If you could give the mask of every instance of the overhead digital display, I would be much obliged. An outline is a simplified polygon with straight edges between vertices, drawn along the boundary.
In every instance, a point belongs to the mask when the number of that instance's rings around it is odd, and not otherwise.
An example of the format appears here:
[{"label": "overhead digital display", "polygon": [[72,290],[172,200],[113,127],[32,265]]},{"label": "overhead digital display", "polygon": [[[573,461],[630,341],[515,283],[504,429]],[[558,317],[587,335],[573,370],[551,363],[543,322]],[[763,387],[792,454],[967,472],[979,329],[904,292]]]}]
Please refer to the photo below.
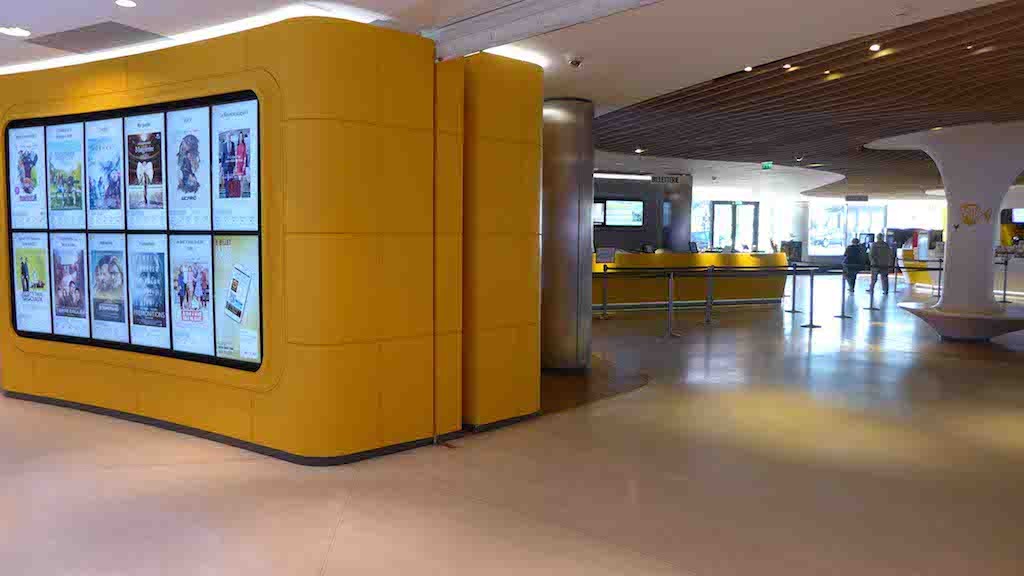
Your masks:
[{"label": "overhead digital display", "polygon": [[211,159],[210,136],[210,108],[204,107],[167,113],[168,153],[168,219],[170,230],[211,230]]},{"label": "overhead digital display", "polygon": [[259,104],[252,91],[129,109],[102,111],[53,119],[13,119],[6,129],[9,221],[12,321],[19,336],[168,356],[253,371],[262,364],[261,235],[260,231]]},{"label": "overhead digital display", "polygon": [[258,303],[260,299],[259,256],[258,238],[253,236],[216,236],[214,240],[214,276],[216,280],[215,303],[216,317],[216,354],[220,357],[250,362],[260,362],[260,311]]},{"label": "overhead digital display", "polygon": [[43,232],[35,233],[24,232],[12,234],[12,271],[16,325],[17,330],[41,333],[51,333],[51,299],[49,278],[48,235]]},{"label": "overhead digital display", "polygon": [[11,221],[13,227],[25,229],[47,229],[44,142],[44,127],[31,127],[29,128],[13,129],[8,132],[8,144],[9,150],[8,167]]},{"label": "overhead digital display", "polygon": [[49,229],[81,229],[85,227],[83,126],[80,122],[46,127],[46,164],[49,224]]},{"label": "overhead digital display", "polygon": [[166,215],[164,114],[151,114],[143,116],[129,117],[125,119],[127,166],[128,229],[139,230],[167,229]]},{"label": "overhead digital display", "polygon": [[213,168],[214,184],[213,217],[215,231],[254,231],[258,229],[259,179],[253,176],[259,174],[258,155],[258,108],[256,100],[213,106],[212,119],[213,146],[217,155]]},{"label": "overhead digital display", "polygon": [[609,226],[642,227],[644,223],[644,205],[643,201],[622,200],[605,200],[605,224]]},{"label": "overhead digital display", "polygon": [[50,238],[50,257],[52,274],[53,326],[54,334],[87,338],[90,334],[88,285],[86,281],[86,239],[84,233],[51,233]]},{"label": "overhead digital display", "polygon": [[212,249],[211,237],[206,235],[170,236],[171,315],[173,334],[173,349],[178,351],[209,355],[214,355],[214,321]]},{"label": "overhead digital display", "polygon": [[1024,208],[1013,208],[1011,214],[1011,219],[1013,223],[1020,224],[1024,224]]},{"label": "overhead digital display", "polygon": [[92,330],[92,337],[96,339],[125,343],[129,342],[127,287],[128,283],[127,264],[124,234],[90,234],[88,239],[89,251],[89,282],[91,302]]},{"label": "overhead digital display", "polygon": [[86,153],[86,176],[88,229],[124,229],[124,150],[122,141],[123,129],[123,121],[119,118],[85,123]]}]

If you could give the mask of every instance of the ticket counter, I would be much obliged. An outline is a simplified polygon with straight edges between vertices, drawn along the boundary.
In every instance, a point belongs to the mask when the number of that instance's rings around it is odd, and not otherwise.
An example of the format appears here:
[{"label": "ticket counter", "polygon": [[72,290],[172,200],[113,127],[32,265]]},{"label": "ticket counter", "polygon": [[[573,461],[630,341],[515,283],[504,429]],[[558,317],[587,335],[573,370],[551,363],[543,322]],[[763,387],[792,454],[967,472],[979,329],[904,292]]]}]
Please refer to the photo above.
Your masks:
[{"label": "ticket counter", "polygon": [[[784,267],[788,265],[786,254],[778,253],[753,254],[745,253],[681,253],[647,254],[617,253],[614,263],[607,264],[608,271],[623,268],[677,268],[714,266],[719,267]],[[716,277],[713,283],[713,295],[716,303],[776,303],[783,297],[787,277],[781,274],[777,276],[753,277]],[[667,301],[667,283],[665,278],[611,277],[607,279],[608,292],[607,302],[611,308],[646,307],[661,305]],[[683,277],[675,279],[673,299],[676,303],[703,302],[706,298],[706,278]],[[593,303],[596,308],[602,306],[605,284],[600,274],[604,271],[606,264],[598,264],[595,257],[593,268]]]}]

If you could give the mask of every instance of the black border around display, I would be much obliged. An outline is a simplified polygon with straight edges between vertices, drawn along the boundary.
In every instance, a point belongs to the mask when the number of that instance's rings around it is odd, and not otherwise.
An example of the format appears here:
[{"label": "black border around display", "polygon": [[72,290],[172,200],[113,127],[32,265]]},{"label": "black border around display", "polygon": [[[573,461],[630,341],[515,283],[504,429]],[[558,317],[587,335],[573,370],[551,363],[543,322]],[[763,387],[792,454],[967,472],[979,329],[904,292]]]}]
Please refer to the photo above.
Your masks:
[{"label": "black border around display", "polygon": [[[252,372],[258,371],[262,366],[265,355],[263,330],[264,318],[263,302],[262,233],[263,159],[258,157],[257,227],[255,231],[228,230],[218,231],[213,229],[213,211],[214,193],[213,184],[214,138],[212,132],[213,106],[250,101],[256,101],[257,155],[261,154],[262,134],[260,123],[260,101],[252,90],[219,95],[90,113],[18,120],[11,121],[5,127],[4,161],[6,169],[7,217],[9,246],[8,255],[8,270],[11,275],[10,287],[11,323],[17,335],[21,337],[142,353],[234,368]],[[52,292],[52,255],[49,245],[50,233],[84,233],[86,237],[86,262],[88,262],[88,234],[122,234],[125,240],[126,282],[130,282],[127,253],[128,235],[162,234],[167,240],[167,298],[171,298],[170,240],[172,236],[201,235],[211,237],[211,302],[215,302],[216,286],[214,249],[217,236],[255,236],[257,240],[258,285],[259,295],[259,362],[250,362],[216,356],[216,315],[214,311],[214,356],[183,352],[173,350],[173,323],[170,313],[172,306],[168,303],[168,326],[170,333],[170,348],[166,349],[124,343],[19,330],[17,326],[17,310],[15,278],[13,271],[14,253],[13,235],[16,231],[47,234],[47,263]],[[159,113],[164,116],[164,131],[166,135],[166,114],[170,112],[209,106],[210,120],[210,215],[211,229],[191,231],[171,230],[168,220],[164,230],[129,230],[127,222],[127,186],[125,182],[124,229],[88,229],[87,176],[84,172],[87,160],[83,159],[83,199],[85,203],[86,225],[80,229],[29,228],[13,230],[10,179],[10,131],[15,129],[81,122],[85,122]],[[166,145],[164,153],[165,187],[165,220],[169,219],[171,194],[167,181]],[[48,225],[49,200],[48,181],[44,198]],[[51,295],[51,331],[53,322],[53,299]],[[44,163],[46,158],[45,135],[44,131],[43,154]],[[87,268],[86,275],[91,286],[91,276]],[[92,321],[90,313],[90,336],[92,329]],[[127,166],[127,154],[122,156]],[[122,132],[122,146],[125,138]]]}]

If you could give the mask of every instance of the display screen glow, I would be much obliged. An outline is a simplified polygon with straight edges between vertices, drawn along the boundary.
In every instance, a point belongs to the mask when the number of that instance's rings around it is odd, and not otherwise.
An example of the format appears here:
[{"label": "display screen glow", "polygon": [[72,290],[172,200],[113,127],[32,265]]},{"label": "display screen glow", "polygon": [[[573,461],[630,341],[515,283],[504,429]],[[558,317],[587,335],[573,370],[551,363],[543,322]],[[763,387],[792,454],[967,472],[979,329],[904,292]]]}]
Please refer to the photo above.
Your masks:
[{"label": "display screen glow", "polygon": [[618,200],[607,200],[605,211],[605,224],[609,226],[640,227],[644,225],[644,201]]},{"label": "display screen glow", "polygon": [[602,202],[594,202],[592,210],[592,223],[594,224],[603,225],[605,222],[605,204]]},{"label": "display screen glow", "polygon": [[1024,224],[1024,208],[1012,208],[1011,218],[1012,222],[1018,224]]}]

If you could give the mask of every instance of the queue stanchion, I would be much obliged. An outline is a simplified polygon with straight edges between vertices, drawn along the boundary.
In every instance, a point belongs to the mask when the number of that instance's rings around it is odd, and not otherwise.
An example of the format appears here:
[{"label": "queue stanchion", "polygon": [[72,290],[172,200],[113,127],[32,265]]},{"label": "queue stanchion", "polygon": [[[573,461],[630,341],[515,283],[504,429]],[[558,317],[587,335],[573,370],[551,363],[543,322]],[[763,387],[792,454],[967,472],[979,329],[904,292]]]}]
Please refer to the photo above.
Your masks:
[{"label": "queue stanchion", "polygon": [[705,313],[705,317],[702,325],[708,326],[713,323],[713,319],[712,314],[713,308],[714,270],[714,266],[712,265],[707,268],[705,274],[706,280]]},{"label": "queue stanchion", "polygon": [[809,316],[809,320],[807,324],[800,327],[812,329],[822,327],[819,325],[814,324],[814,293],[815,273],[815,269],[811,267],[810,271]]},{"label": "queue stanchion", "polygon": [[674,272],[670,271],[668,274],[668,292],[667,307],[668,311],[667,324],[667,332],[666,337],[672,338],[680,336],[674,331]]},{"label": "queue stanchion", "polygon": [[840,313],[834,317],[844,319],[854,318],[853,316],[847,315],[845,311],[846,290],[846,286],[848,270],[848,266],[844,263],[842,266],[842,270],[840,280]]},{"label": "queue stanchion", "polygon": [[871,281],[869,289],[869,306],[864,308],[866,310],[873,311],[877,311],[882,310],[875,305],[875,287],[876,281],[875,274],[876,266],[872,264],[869,266],[869,270],[872,272],[871,277]]},{"label": "queue stanchion", "polygon": [[1007,296],[1008,280],[1008,275],[1009,257],[1005,257],[1002,263],[1004,268],[1003,279],[1002,299],[1001,302],[1004,303],[1011,303]]},{"label": "queue stanchion", "polygon": [[944,261],[941,257],[939,260],[938,283],[938,297],[941,301],[942,293],[942,282],[944,267]]},{"label": "queue stanchion", "polygon": [[783,310],[787,313],[794,314],[798,314],[802,312],[795,309],[795,304],[797,293],[796,284],[797,286],[796,262],[791,263],[792,273],[792,284],[790,292],[791,292],[791,306],[790,310]]},{"label": "queue stanchion", "polygon": [[898,264],[898,261],[894,261],[894,265],[893,269],[894,275],[894,284],[893,291],[898,293],[899,287],[899,280],[901,269]]},{"label": "queue stanchion", "polygon": [[608,319],[608,267],[606,263],[603,267],[602,282],[602,312],[600,318],[604,320]]}]

